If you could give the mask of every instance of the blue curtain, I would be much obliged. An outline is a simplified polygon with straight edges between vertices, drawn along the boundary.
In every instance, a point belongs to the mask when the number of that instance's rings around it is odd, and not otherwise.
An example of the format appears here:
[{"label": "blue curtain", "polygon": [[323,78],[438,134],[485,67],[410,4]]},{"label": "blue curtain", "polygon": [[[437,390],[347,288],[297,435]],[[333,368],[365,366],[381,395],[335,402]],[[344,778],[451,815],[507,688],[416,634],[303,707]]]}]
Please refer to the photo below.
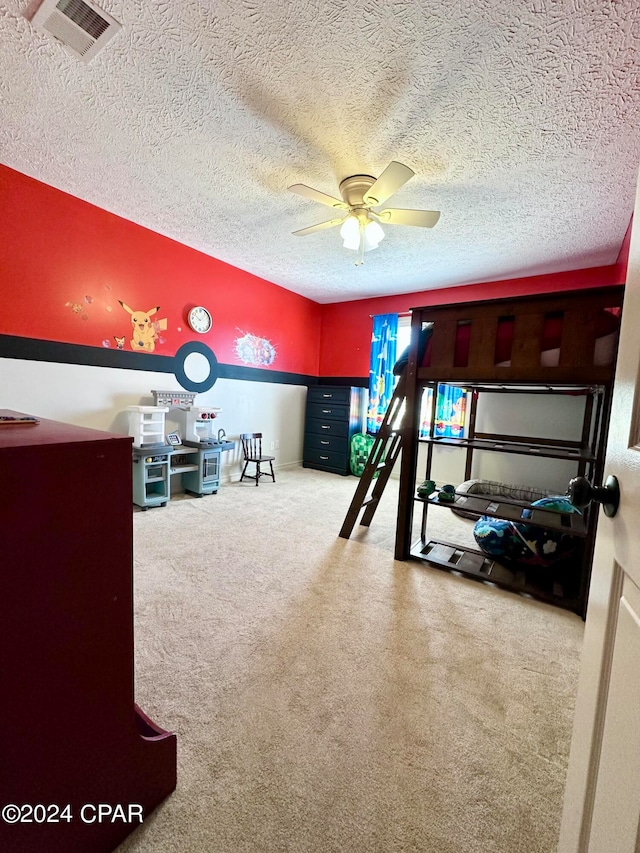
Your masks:
[{"label": "blue curtain", "polygon": [[434,437],[446,437],[461,438],[464,434],[464,430],[466,407],[466,390],[456,386],[451,386],[444,384],[439,384],[436,405],[434,432]]},{"label": "blue curtain", "polygon": [[398,314],[386,314],[373,316],[373,327],[370,364],[369,391],[369,405],[367,415],[367,431],[374,434],[378,432],[392,396],[397,378],[393,374],[393,369],[396,359],[396,345],[398,325]]},{"label": "blue curtain", "polygon": [[443,384],[438,384],[435,411],[435,421],[432,425],[431,419],[433,396],[433,389],[428,387],[423,390],[421,402],[419,438],[444,437],[463,438],[466,418],[466,390],[460,387]]}]

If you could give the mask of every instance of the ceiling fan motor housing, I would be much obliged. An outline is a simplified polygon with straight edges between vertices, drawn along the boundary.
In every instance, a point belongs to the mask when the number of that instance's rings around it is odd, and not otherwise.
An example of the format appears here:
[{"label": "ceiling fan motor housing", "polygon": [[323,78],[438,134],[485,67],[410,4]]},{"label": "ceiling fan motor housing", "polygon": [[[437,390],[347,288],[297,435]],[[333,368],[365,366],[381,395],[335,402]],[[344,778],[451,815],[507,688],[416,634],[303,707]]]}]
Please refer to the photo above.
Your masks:
[{"label": "ceiling fan motor housing", "polygon": [[355,175],[345,179],[340,183],[339,188],[342,197],[347,204],[351,207],[370,207],[376,205],[377,201],[373,199],[365,202],[363,197],[366,193],[376,181],[374,177],[367,175]]}]

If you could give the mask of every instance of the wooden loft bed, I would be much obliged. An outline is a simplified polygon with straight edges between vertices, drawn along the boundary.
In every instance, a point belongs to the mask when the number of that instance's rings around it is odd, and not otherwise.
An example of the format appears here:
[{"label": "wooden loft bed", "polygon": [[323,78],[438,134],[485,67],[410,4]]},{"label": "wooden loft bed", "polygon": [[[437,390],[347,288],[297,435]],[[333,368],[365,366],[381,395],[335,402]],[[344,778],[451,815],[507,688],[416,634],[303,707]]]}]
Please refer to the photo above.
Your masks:
[{"label": "wooden loft bed", "polygon": [[[594,348],[600,331],[611,332],[619,325],[613,313],[611,324],[606,323],[608,309],[618,309],[622,306],[623,286],[617,286],[581,291],[425,307],[412,310],[412,341],[417,341],[416,326],[418,331],[428,323],[433,327],[426,364],[420,364],[416,351],[410,353],[408,367],[411,372],[413,356],[418,382],[433,379],[449,382],[482,382],[574,384],[598,384],[612,381],[615,360],[607,365],[594,365]],[[544,365],[542,356],[547,340],[551,342],[554,336],[558,338],[559,357],[557,366]],[[464,330],[468,336],[468,363],[456,364],[456,356],[463,354],[464,349],[456,346]],[[504,328],[503,346],[511,340],[510,364],[495,354]],[[555,331],[548,328],[555,321]]]},{"label": "wooden loft bed", "polygon": [[[480,449],[576,460],[576,473],[600,482],[602,478],[623,286],[613,286],[579,291],[423,307],[412,310],[412,341],[402,379],[406,404],[401,437],[402,458],[395,559],[421,559],[440,568],[449,569],[563,606],[585,615],[598,508],[584,510],[584,524],[575,534],[583,538],[580,562],[568,583],[546,575],[546,587],[529,578],[531,573],[507,568],[486,558],[485,554],[438,542],[436,549],[425,537],[427,508],[436,501],[417,497],[416,483],[429,476],[433,450],[438,443],[460,446],[466,453],[466,472],[469,477],[474,452]],[[474,434],[475,410],[469,413],[470,434],[464,439],[419,438],[422,391],[429,386],[436,390],[439,383],[459,385],[476,392],[504,393],[583,394],[587,397],[581,441],[572,442],[526,437],[479,435]],[[500,505],[494,517],[515,519],[526,505],[514,500]],[[414,508],[422,509],[421,539],[412,545]],[[421,441],[427,444],[427,471],[417,472],[418,446]],[[486,511],[489,501],[473,503],[478,517]],[[453,507],[468,500],[457,495]],[[433,393],[431,424],[436,413]],[[549,517],[551,527],[563,521]],[[540,527],[549,527],[543,518]]]}]

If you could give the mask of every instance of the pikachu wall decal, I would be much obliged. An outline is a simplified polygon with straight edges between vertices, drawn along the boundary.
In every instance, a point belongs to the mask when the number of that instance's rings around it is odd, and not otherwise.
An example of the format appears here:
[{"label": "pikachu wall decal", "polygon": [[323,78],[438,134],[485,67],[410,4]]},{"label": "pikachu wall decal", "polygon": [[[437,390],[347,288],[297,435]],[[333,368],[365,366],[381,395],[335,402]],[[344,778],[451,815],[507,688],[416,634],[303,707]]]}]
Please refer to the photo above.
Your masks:
[{"label": "pikachu wall decal", "polygon": [[157,306],[147,311],[135,310],[131,309],[126,303],[119,301],[124,310],[128,312],[131,316],[133,335],[130,343],[133,350],[137,351],[154,352],[159,330],[166,330],[167,326],[167,319],[153,321],[151,318],[159,311],[160,306]]}]

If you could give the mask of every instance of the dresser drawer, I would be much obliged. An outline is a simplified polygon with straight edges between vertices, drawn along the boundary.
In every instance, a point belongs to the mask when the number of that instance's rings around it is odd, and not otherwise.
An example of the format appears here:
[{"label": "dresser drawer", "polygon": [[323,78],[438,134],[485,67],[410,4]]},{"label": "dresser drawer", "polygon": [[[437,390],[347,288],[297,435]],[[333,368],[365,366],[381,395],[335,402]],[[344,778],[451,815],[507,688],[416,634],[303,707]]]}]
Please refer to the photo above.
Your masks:
[{"label": "dresser drawer", "polygon": [[307,404],[307,418],[314,418],[323,420],[330,419],[335,419],[348,421],[350,412],[348,405],[337,403],[333,403],[332,401],[320,402],[309,401]]},{"label": "dresser drawer", "polygon": [[324,402],[341,403],[345,404],[348,410],[351,399],[351,388],[347,386],[343,387],[336,387],[310,386],[307,391],[307,398],[308,402]]},{"label": "dresser drawer", "polygon": [[319,450],[323,452],[329,451],[333,452],[348,453],[349,439],[345,436],[340,436],[329,434],[321,434],[306,432],[304,442],[304,452],[306,457],[307,452],[312,450],[315,451]]},{"label": "dresser drawer", "polygon": [[313,433],[320,435],[333,435],[345,437],[349,437],[349,425],[348,421],[330,420],[323,420],[315,418],[307,418],[306,423],[306,432]]},{"label": "dresser drawer", "polygon": [[336,471],[340,473],[348,473],[348,458],[346,453],[340,453],[331,451],[317,450],[309,450],[305,452],[305,457],[303,462],[303,466],[316,467]]}]

